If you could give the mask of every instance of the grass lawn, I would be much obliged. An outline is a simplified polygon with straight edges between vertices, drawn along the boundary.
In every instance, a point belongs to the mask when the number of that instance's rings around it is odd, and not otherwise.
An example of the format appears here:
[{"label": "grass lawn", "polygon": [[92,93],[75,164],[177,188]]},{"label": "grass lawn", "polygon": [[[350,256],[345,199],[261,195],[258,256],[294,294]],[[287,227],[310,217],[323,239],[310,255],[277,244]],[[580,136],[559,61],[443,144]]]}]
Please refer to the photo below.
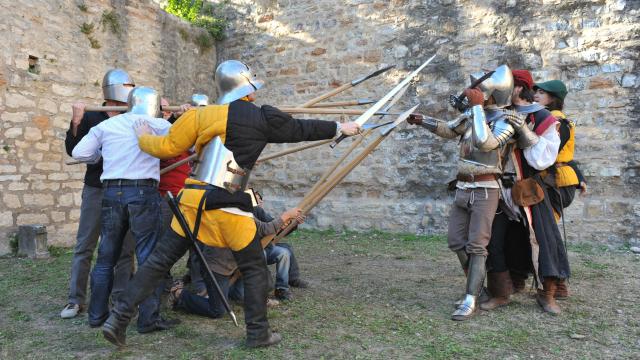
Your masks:
[{"label": "grass lawn", "polygon": [[[499,359],[535,359],[640,358],[640,256],[587,244],[571,245],[569,249],[573,275],[570,285],[571,297],[560,303],[564,313],[556,317],[542,313],[529,292],[516,295],[512,304],[496,311],[480,313],[471,321],[455,322],[449,320],[453,301],[464,292],[464,279],[454,254],[447,250],[445,238],[396,234],[299,231],[286,239],[294,246],[304,277],[312,283],[310,289],[294,289],[295,300],[268,311],[272,327],[283,335],[282,344],[267,349],[251,350],[243,347],[244,327],[236,328],[228,318],[214,320],[163,309],[166,315],[183,320],[176,328],[165,332],[139,336],[132,325],[129,329],[126,348],[118,350],[105,340],[98,330],[89,328],[85,313],[73,320],[60,320],[59,313],[66,301],[72,249],[52,248],[52,258],[38,261],[15,258],[1,258],[0,264],[0,359],[91,359],[95,358],[168,359],[243,359],[247,358],[266,359],[393,359],[397,358],[438,359],[442,358]],[[173,270],[175,277],[184,274],[184,262]],[[242,318],[242,308],[235,304],[237,314]]]}]

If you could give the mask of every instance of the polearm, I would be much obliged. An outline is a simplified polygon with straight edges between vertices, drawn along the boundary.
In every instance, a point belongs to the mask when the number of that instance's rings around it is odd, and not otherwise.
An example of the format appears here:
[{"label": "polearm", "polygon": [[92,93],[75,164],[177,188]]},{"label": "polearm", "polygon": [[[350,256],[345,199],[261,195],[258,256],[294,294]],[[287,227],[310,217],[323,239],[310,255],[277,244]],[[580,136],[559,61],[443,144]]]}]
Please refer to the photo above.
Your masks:
[{"label": "polearm", "polygon": [[[312,209],[334,188],[380,144],[399,124],[406,120],[410,114],[414,112],[418,105],[416,105],[403,113],[392,123],[385,126],[380,129],[378,137],[367,145],[365,149],[334,175],[327,179],[325,183],[318,186],[316,191],[308,194],[302,199],[298,206],[302,210],[302,214],[305,215]],[[261,239],[261,244],[263,248],[272,242],[277,242],[289,233],[293,228],[299,224],[296,220],[293,220],[276,234],[267,236]]]},{"label": "polearm", "polygon": [[[85,112],[125,112],[129,109],[127,105],[121,106],[105,106],[87,105],[84,109]],[[161,106],[161,111],[169,111],[173,112],[182,110],[180,106]]]},{"label": "polearm", "polygon": [[229,304],[225,296],[207,262],[198,244],[196,239],[179,207],[178,203],[171,193],[172,192],[167,192],[167,200],[172,212],[178,221],[185,235],[185,237],[189,239],[194,247],[201,264],[205,269],[216,289],[223,305],[229,314],[236,327],[239,327],[236,316]]},{"label": "polearm", "polygon": [[[294,114],[308,114],[331,115],[363,115],[367,110],[351,109],[323,108],[286,107],[277,108],[285,113]],[[127,106],[87,106],[84,111],[113,112],[126,112],[128,108]],[[390,114],[383,112],[378,112],[373,115],[399,115],[397,114]],[[163,109],[167,109],[167,107],[163,107]]]},{"label": "polearm", "polygon": [[[400,83],[384,96],[379,100],[364,113],[357,118],[354,122],[361,126],[380,110],[395,94],[399,92],[416,76],[435,58],[436,54],[435,54],[427,60],[419,67],[403,79]],[[334,148],[339,143],[347,137],[341,134],[329,147]]]},{"label": "polearm", "polygon": [[[292,106],[286,106],[281,108],[288,109],[311,108],[315,109],[324,108],[335,108],[343,106],[350,106],[367,105],[375,102],[374,100],[362,99],[358,99],[356,100],[338,101],[334,102],[320,103],[309,106],[302,105],[298,107]],[[127,111],[128,106],[87,105],[84,109],[85,111],[102,112],[122,112]],[[173,112],[181,110],[181,106],[169,105],[167,106],[161,106],[161,111],[169,111]]]},{"label": "polearm", "polygon": [[[358,100],[344,101],[329,102],[323,103],[318,103],[307,107],[316,108],[328,108],[344,106],[353,106],[366,105],[370,104],[375,103],[375,100],[363,99],[356,99]],[[300,106],[303,107],[305,106]]]},{"label": "polearm", "polygon": [[[309,192],[310,194],[314,192],[338,167],[365,138],[369,135],[371,131],[367,130],[364,134],[354,141],[352,144],[336,162],[324,172],[316,183]],[[403,97],[409,87],[408,83],[402,90],[395,94],[393,98],[389,102],[383,109],[385,112],[389,110]],[[382,114],[381,118],[385,117]]]},{"label": "polearm", "polygon": [[356,86],[361,83],[367,80],[380,75],[389,70],[395,67],[395,65],[389,65],[373,72],[368,75],[362,77],[354,80],[348,83],[342,85],[328,92],[310,100],[301,105],[302,108],[310,107],[328,98],[336,95],[346,90]]}]

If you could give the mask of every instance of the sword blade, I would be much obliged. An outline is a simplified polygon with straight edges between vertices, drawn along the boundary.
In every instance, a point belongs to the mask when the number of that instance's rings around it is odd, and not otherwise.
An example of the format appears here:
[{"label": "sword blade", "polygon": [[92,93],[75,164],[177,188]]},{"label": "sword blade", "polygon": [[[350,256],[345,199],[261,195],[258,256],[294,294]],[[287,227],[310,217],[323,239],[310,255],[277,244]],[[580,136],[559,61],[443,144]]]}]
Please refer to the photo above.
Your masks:
[{"label": "sword blade", "polygon": [[423,69],[434,59],[436,55],[434,55],[422,64],[422,65],[412,72],[382,98],[376,103],[371,107],[363,114],[354,121],[360,125],[362,125],[367,121],[390,100],[393,96],[399,92]]}]

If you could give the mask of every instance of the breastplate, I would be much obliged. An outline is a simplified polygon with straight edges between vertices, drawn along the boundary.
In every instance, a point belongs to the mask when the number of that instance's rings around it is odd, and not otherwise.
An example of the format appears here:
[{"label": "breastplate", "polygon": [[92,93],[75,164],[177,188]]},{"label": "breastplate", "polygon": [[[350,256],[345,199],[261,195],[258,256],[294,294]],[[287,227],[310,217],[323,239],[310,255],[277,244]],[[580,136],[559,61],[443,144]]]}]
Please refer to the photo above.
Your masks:
[{"label": "breastplate", "polygon": [[494,150],[486,152],[478,150],[474,145],[472,130],[470,126],[468,126],[461,138],[460,143],[460,159],[466,162],[484,167],[490,170],[494,170],[498,169],[499,163],[499,157],[498,150]]},{"label": "breastplate", "polygon": [[204,146],[198,158],[196,166],[192,174],[192,178],[218,187],[223,188],[232,193],[245,188],[249,177],[249,172],[239,166],[235,160],[232,152],[226,148],[222,142],[221,138],[217,136]]}]

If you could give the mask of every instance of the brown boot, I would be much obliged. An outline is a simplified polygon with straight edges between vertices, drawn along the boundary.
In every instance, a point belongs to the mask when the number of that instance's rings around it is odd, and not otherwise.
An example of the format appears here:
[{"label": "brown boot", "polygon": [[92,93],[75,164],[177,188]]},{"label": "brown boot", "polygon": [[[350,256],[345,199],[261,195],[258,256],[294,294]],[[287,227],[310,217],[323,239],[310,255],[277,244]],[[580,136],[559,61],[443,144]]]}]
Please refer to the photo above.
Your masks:
[{"label": "brown boot", "polygon": [[511,302],[510,297],[513,288],[511,278],[508,271],[502,272],[488,273],[487,277],[488,281],[487,283],[489,292],[491,294],[491,298],[487,301],[480,304],[480,309],[487,311],[489,311],[501,306],[505,306]]},{"label": "brown boot", "polygon": [[513,289],[512,294],[516,294],[520,292],[525,291],[524,290],[526,286],[526,276],[523,276],[517,273],[511,272],[510,271],[510,276],[512,281],[513,287]]},{"label": "brown boot", "polygon": [[569,296],[569,292],[567,284],[566,279],[558,279],[556,283],[556,290],[554,295],[555,299],[560,300],[566,300]]},{"label": "brown boot", "polygon": [[538,289],[536,299],[538,303],[543,309],[544,311],[553,315],[557,315],[561,313],[561,309],[560,308],[555,300],[554,295],[556,291],[556,284],[557,278],[548,277],[543,279],[543,290]]}]

